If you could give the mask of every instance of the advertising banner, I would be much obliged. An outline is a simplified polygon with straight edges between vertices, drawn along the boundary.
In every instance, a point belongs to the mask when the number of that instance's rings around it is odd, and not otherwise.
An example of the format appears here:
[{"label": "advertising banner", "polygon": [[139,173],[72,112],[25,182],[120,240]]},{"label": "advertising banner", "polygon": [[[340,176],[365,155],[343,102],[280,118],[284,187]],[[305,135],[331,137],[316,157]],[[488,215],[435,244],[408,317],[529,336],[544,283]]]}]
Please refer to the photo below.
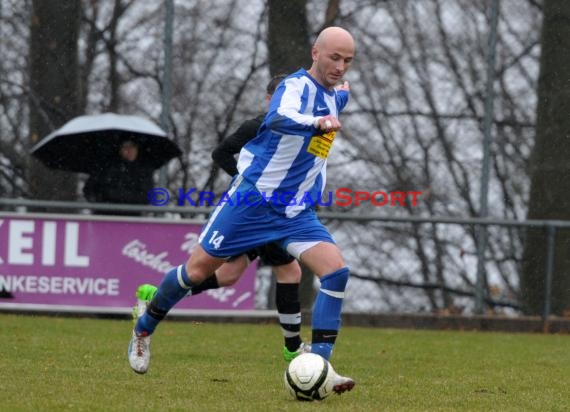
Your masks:
[{"label": "advertising banner", "polygon": [[[202,225],[183,220],[171,221],[164,219],[108,218],[68,215],[29,215],[0,213],[0,307],[21,308],[65,308],[108,312],[130,310],[136,301],[135,294],[137,286],[144,283],[159,284],[165,272],[174,267],[186,262],[197,242]],[[206,291],[196,296],[183,299],[175,309],[226,310],[254,310],[255,273],[256,265],[252,263],[234,286]]]}]

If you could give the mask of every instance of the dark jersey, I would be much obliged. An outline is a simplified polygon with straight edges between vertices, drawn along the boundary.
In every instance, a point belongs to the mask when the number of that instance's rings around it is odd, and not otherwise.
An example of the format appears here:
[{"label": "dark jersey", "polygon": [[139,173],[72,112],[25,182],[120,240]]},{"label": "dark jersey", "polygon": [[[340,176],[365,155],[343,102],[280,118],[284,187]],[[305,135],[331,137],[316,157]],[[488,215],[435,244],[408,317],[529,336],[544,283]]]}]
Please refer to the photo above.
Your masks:
[{"label": "dark jersey", "polygon": [[221,142],[212,153],[213,160],[227,173],[231,176],[235,176],[238,172],[237,167],[237,161],[234,156],[239,153],[242,147],[251,140],[256,137],[258,130],[264,119],[265,114],[261,114],[255,118],[247,120],[240,125],[236,131]]}]

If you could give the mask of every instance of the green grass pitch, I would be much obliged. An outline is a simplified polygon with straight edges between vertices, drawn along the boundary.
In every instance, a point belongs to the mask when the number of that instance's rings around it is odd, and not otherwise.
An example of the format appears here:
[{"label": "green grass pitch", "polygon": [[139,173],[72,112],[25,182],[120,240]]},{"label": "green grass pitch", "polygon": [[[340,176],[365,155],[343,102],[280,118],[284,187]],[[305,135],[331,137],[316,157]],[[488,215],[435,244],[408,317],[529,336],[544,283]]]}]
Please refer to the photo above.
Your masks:
[{"label": "green grass pitch", "polygon": [[[65,318],[0,314],[0,411],[324,411],[570,411],[570,335],[515,334],[441,331],[419,331],[347,327],[342,329],[331,363],[339,373],[353,377],[357,382],[355,389],[340,396],[333,395],[322,402],[305,403],[293,400],[284,388],[282,378],[286,365],[281,356],[282,341],[280,329],[277,324],[229,324],[164,321],[153,337],[151,366],[147,375],[137,375],[130,370],[126,355],[132,325],[131,321],[84,318]],[[310,330],[304,327],[303,335],[306,341]]]}]

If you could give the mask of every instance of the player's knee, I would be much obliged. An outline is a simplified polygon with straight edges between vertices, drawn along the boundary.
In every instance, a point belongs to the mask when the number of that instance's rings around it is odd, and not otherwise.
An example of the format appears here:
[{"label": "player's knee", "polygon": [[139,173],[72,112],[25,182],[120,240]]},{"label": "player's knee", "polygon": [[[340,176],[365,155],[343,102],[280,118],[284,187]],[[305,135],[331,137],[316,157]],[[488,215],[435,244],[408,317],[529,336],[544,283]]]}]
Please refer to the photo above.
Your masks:
[{"label": "player's knee", "polygon": [[194,260],[190,259],[185,266],[188,277],[193,284],[200,284],[206,280],[222,263],[222,262],[215,259],[205,260]]},{"label": "player's knee", "polygon": [[188,276],[192,284],[196,285],[200,284],[206,280],[208,276],[205,272],[192,269],[188,271]]},{"label": "player's knee", "polygon": [[340,270],[347,267],[342,257],[338,256],[334,258],[329,262],[330,273],[331,272]]},{"label": "player's knee", "polygon": [[335,244],[328,242],[321,242],[303,252],[300,259],[319,277],[321,277],[341,269],[346,266],[339,249]]},{"label": "player's knee", "polygon": [[275,274],[277,281],[281,283],[300,283],[302,274],[301,268],[296,260],[290,263],[285,265],[281,265],[273,267],[273,270]]},{"label": "player's knee", "polygon": [[320,279],[327,275],[341,270],[346,267],[345,261],[341,259],[332,259],[326,262],[322,262],[319,266],[315,273]]},{"label": "player's knee", "polygon": [[220,287],[232,286],[237,282],[243,273],[243,269],[238,265],[233,264],[233,262],[231,263],[222,265],[221,267],[217,269],[215,273],[218,283]]},{"label": "player's knee", "polygon": [[286,265],[290,267],[290,271],[291,275],[296,282],[297,283],[301,281],[302,273],[300,266],[297,261],[295,261],[288,265]]}]

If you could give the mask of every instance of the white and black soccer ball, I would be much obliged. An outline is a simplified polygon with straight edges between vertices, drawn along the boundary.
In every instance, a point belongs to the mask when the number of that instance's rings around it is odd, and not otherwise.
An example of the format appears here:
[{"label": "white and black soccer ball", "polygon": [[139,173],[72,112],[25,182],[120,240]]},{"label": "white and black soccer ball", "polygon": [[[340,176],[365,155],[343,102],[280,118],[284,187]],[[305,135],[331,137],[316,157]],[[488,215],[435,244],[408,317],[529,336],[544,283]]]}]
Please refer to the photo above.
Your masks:
[{"label": "white and black soccer ball", "polygon": [[323,400],[333,393],[334,379],[335,372],[331,364],[325,358],[313,353],[302,353],[290,362],[284,374],[284,383],[286,388],[293,397],[298,400],[303,401]]}]

